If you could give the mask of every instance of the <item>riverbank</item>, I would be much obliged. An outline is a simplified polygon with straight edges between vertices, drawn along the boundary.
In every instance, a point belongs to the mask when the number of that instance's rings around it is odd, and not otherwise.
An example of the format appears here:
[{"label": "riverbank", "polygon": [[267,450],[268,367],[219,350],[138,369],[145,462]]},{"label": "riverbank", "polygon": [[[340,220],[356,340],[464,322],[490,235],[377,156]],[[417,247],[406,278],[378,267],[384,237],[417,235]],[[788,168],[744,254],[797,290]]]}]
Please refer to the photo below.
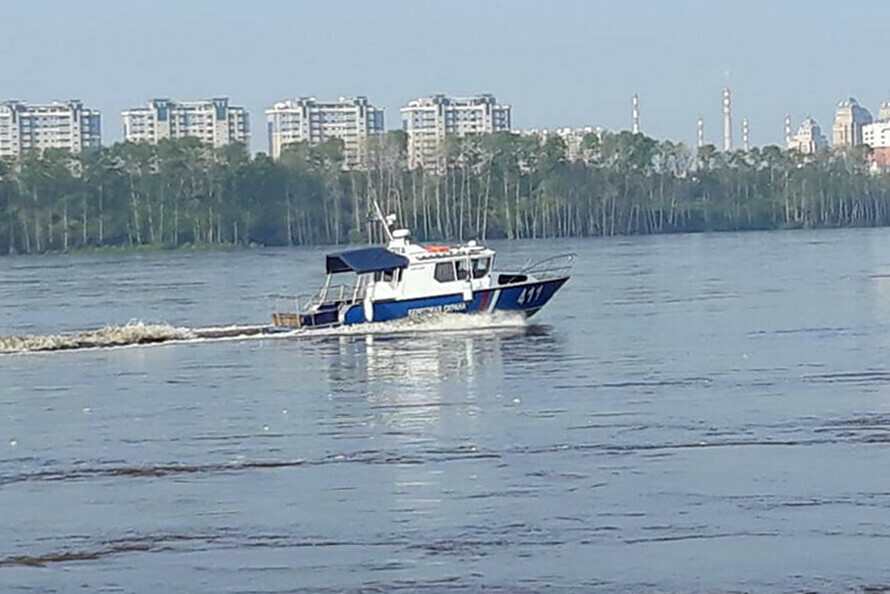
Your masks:
[{"label": "riverbank", "polygon": [[336,245],[366,242],[371,227],[367,219],[375,200],[386,214],[394,213],[419,241],[504,238],[579,237],[801,228],[890,226],[890,175],[872,172],[867,149],[844,149],[805,155],[771,146],[724,154],[707,145],[693,151],[684,145],[624,132],[586,137],[583,149],[571,161],[559,139],[501,133],[450,139],[440,167],[430,172],[407,166],[404,134],[394,131],[373,140],[366,171],[342,169],[342,146],[335,142],[289,146],[277,161],[235,145],[214,151],[191,138],[152,145],[121,144],[76,156],[52,151],[14,163],[0,161],[0,251],[34,253],[100,246],[259,245]]},{"label": "riverbank", "polygon": [[[36,253],[12,253],[0,254],[0,259],[19,256],[92,255],[104,255],[149,254],[166,252],[181,253],[193,252],[197,253],[236,252],[272,248],[320,249],[329,248],[333,250],[361,244],[340,243],[342,244],[322,243],[307,245],[289,245],[283,244],[265,245],[257,243],[243,244],[195,244],[190,243],[177,246],[171,245],[143,245],[79,246],[66,251],[53,250]],[[674,231],[661,233],[633,234],[618,234],[611,236],[562,236],[513,239],[505,237],[492,237],[488,241],[503,241],[507,242],[522,241],[573,240],[598,239],[615,239],[635,237],[650,237],[734,233],[773,233],[807,231],[827,231],[890,228],[889,225],[869,225],[834,227],[815,227],[789,226],[766,228]],[[432,238],[431,242],[448,243],[448,241]]]}]

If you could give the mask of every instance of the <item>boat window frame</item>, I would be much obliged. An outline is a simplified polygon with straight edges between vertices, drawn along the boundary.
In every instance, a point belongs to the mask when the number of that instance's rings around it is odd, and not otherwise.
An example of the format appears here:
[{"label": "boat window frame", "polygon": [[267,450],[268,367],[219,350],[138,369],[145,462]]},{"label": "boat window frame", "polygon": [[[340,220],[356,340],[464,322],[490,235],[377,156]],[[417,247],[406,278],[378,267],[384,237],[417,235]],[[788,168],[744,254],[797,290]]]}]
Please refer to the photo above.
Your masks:
[{"label": "boat window frame", "polygon": [[391,269],[387,269],[375,271],[373,275],[374,282],[384,282],[394,284],[398,283],[401,279],[402,275],[402,269],[393,268]]},{"label": "boat window frame", "polygon": [[454,261],[455,275],[455,279],[459,281],[465,281],[470,280],[472,273],[472,268],[469,259],[462,258]]},{"label": "boat window frame", "polygon": [[[448,261],[440,262],[436,262],[433,272],[433,276],[436,281],[440,283],[446,283],[453,282],[457,279],[455,267],[453,259]],[[439,270],[446,270],[446,266],[450,271],[450,278],[440,278]]]},{"label": "boat window frame", "polygon": [[[471,268],[472,278],[476,280],[484,278],[489,275],[492,269],[493,256],[485,256],[473,257]],[[486,261],[485,268],[480,270],[477,266],[478,262]]]}]

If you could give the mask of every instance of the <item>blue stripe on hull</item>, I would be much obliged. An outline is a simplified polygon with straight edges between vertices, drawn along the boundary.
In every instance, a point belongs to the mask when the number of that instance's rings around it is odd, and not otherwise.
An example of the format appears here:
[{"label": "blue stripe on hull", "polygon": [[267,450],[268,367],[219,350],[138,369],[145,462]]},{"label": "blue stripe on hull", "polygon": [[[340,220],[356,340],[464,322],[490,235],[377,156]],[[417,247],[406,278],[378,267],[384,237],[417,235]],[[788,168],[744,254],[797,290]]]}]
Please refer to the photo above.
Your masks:
[{"label": "blue stripe on hull", "polygon": [[[380,322],[406,318],[413,312],[428,311],[432,313],[478,313],[488,311],[506,311],[521,312],[528,316],[533,315],[544,306],[568,279],[564,278],[544,281],[527,283],[514,286],[498,287],[474,291],[472,301],[464,302],[462,294],[456,294],[407,300],[378,302],[374,304],[374,322]],[[344,318],[344,325],[366,323],[362,304],[357,304],[350,307]],[[492,299],[497,301],[492,305]]]}]

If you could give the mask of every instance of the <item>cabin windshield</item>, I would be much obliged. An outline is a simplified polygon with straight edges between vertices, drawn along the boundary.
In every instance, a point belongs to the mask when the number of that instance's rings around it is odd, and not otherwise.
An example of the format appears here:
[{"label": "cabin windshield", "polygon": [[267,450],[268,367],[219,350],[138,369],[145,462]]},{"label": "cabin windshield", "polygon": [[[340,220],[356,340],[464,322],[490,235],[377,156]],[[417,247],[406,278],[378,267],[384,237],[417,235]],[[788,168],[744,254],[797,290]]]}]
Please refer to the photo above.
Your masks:
[{"label": "cabin windshield", "polygon": [[491,257],[484,257],[482,258],[474,258],[472,261],[472,275],[474,279],[484,278],[488,273],[491,267]]},{"label": "cabin windshield", "polygon": [[456,271],[456,275],[458,280],[467,280],[469,277],[469,264],[467,260],[462,259],[455,262]]}]

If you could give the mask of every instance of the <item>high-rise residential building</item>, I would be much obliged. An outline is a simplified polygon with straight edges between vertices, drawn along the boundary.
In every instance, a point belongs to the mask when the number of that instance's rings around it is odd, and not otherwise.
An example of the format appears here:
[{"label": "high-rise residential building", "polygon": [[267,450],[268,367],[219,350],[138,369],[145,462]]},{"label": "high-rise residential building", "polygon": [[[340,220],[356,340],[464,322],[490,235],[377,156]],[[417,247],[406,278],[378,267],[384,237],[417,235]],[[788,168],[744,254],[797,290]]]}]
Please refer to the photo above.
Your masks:
[{"label": "high-rise residential building", "polygon": [[604,132],[602,128],[598,127],[587,126],[580,128],[573,128],[567,127],[552,129],[534,129],[524,130],[518,133],[523,136],[535,136],[539,137],[541,144],[545,144],[551,137],[557,137],[561,139],[565,146],[566,161],[572,162],[585,159],[584,140],[589,134],[594,134],[601,138]]},{"label": "high-rise residential building", "polygon": [[318,101],[314,96],[279,102],[265,111],[268,129],[270,155],[276,159],[280,158],[282,149],[289,144],[301,142],[317,144],[333,138],[342,139],[344,149],[344,168],[352,169],[364,167],[368,161],[368,138],[384,132],[384,115],[383,110],[371,105],[366,97],[361,96],[353,98],[340,98],[336,101]]},{"label": "high-rise residential building", "polygon": [[832,145],[836,147],[847,146],[857,146],[862,144],[862,126],[871,123],[873,119],[869,111],[860,105],[855,98],[850,97],[838,103],[835,114],[832,132]]},{"label": "high-rise residential building", "polygon": [[890,100],[884,100],[879,109],[877,120],[880,121],[886,121],[890,120]]},{"label": "high-rise residential building", "polygon": [[863,144],[868,145],[872,149],[870,157],[873,168],[881,170],[887,170],[890,166],[890,118],[885,119],[883,118],[878,121],[862,126]]},{"label": "high-rise residential building", "polygon": [[873,148],[877,148],[890,147],[890,120],[880,120],[863,126],[862,131],[863,143]]},{"label": "high-rise residential building", "polygon": [[250,137],[249,114],[243,107],[229,105],[229,98],[215,98],[207,100],[179,102],[168,99],[154,99],[148,102],[147,106],[130,109],[122,112],[124,139],[131,142],[148,142],[153,144],[163,139],[176,139],[194,137],[211,146],[218,148],[235,142],[248,143]]},{"label": "high-rise residential building", "polygon": [[787,140],[787,149],[800,151],[805,154],[813,154],[828,146],[827,140],[823,134],[819,125],[813,118],[806,118],[800,125],[796,134],[791,136]]},{"label": "high-rise residential building", "polygon": [[511,130],[511,106],[498,103],[493,95],[486,94],[470,97],[450,97],[439,94],[410,101],[407,105],[401,108],[404,129],[408,137],[408,158],[410,167],[441,168],[443,161],[442,148],[446,135],[462,136]]},{"label": "high-rise residential building", "polygon": [[72,101],[37,104],[14,101],[0,103],[0,157],[17,157],[30,150],[42,151],[49,148],[55,148],[67,150],[73,153],[101,147],[101,120],[99,111],[84,107],[80,101]]}]

